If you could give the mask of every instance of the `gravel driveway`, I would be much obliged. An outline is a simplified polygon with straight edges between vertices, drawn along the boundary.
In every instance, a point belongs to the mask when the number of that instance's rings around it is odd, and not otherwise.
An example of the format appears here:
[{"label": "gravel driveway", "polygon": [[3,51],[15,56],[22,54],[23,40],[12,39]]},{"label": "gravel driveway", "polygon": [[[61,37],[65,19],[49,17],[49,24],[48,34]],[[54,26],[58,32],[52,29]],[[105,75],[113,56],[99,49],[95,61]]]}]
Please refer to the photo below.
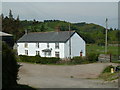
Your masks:
[{"label": "gravel driveway", "polygon": [[118,86],[117,81],[115,82],[105,82],[102,80],[100,80],[96,79],[102,71],[106,66],[111,65],[111,63],[95,63],[91,64],[77,65],[44,65],[36,64],[20,63],[24,66],[21,66],[20,69],[19,74],[20,80],[17,82],[21,84],[26,84],[32,86],[36,88],[114,88]]}]

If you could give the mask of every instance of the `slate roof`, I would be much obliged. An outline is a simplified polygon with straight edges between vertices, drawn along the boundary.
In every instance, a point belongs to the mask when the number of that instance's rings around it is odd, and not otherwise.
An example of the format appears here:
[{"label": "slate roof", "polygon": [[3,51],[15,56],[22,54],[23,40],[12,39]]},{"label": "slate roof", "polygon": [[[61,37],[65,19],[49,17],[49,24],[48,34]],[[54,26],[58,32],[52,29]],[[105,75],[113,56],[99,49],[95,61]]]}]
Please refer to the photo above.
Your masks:
[{"label": "slate roof", "polygon": [[21,37],[17,42],[66,42],[75,32],[76,31],[71,31],[69,34],[69,31],[59,31],[57,32],[35,32],[26,34]]},{"label": "slate roof", "polygon": [[13,35],[0,31],[0,36],[11,36]]}]

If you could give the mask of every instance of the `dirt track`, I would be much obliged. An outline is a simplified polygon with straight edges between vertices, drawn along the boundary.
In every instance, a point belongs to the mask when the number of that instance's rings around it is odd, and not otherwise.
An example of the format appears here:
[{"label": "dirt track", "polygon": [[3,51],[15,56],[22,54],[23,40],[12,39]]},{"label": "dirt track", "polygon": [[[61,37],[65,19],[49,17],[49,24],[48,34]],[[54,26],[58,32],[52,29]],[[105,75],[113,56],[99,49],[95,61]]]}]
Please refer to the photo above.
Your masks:
[{"label": "dirt track", "polygon": [[[117,83],[118,82],[111,82],[107,83],[102,80],[94,79],[97,78],[102,71],[107,65],[112,65],[109,63],[96,63],[92,64],[76,65],[42,65],[36,64],[20,63],[23,65],[20,69],[19,74],[20,80],[17,82],[21,84],[26,84],[32,86],[36,88],[114,88],[118,86]],[[93,79],[90,79],[91,78]]]}]

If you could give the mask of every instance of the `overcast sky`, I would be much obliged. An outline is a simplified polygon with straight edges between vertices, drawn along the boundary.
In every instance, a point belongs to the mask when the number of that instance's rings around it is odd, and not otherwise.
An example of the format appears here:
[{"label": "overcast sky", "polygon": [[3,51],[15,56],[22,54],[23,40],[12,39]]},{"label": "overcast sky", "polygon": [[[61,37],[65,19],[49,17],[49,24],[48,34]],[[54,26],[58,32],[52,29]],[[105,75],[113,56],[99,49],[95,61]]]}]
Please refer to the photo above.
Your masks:
[{"label": "overcast sky", "polygon": [[40,21],[54,19],[60,20],[64,20],[70,22],[83,22],[99,24],[100,25],[105,26],[105,18],[107,17],[109,21],[108,22],[108,26],[114,28],[118,28],[118,3],[116,2],[82,2],[43,2],[24,2],[3,2],[2,5],[2,11],[4,15],[8,15],[9,9],[11,9],[15,18],[18,14],[20,17],[20,19],[25,20],[25,19],[30,20],[31,20],[35,19]]}]

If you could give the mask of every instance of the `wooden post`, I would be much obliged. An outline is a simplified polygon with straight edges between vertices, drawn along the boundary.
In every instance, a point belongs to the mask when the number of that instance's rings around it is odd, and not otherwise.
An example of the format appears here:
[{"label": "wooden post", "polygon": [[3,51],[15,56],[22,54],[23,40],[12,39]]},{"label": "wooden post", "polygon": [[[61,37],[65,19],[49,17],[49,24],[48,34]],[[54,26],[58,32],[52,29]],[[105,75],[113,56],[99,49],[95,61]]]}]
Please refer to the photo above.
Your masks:
[{"label": "wooden post", "polygon": [[106,17],[106,31],[105,42],[105,54],[107,54],[107,30],[108,26],[107,23],[108,19]]},{"label": "wooden post", "polygon": [[69,25],[69,37],[70,35],[69,44],[69,60],[71,60],[71,34],[70,23]]}]

